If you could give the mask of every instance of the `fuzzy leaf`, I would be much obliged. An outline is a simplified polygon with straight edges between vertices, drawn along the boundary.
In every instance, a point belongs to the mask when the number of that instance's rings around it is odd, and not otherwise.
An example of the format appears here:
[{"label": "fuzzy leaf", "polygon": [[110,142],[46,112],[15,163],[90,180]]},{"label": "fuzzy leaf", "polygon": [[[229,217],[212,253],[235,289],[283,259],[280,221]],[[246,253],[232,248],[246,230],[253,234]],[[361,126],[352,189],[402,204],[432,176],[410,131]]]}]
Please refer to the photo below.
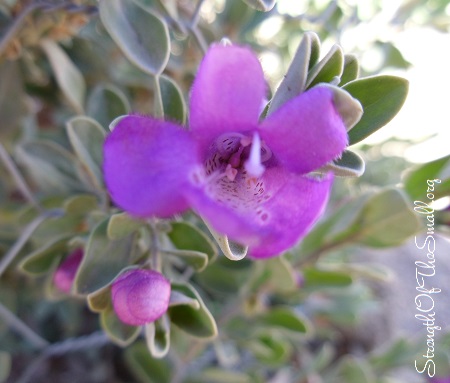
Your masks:
[{"label": "fuzzy leaf", "polygon": [[169,307],[168,312],[172,323],[192,336],[200,338],[214,338],[217,334],[217,327],[214,319],[196,290],[191,286],[187,284],[172,284],[172,289],[182,291],[187,296],[198,301],[200,306],[198,310],[189,305],[178,305]]},{"label": "fuzzy leaf", "polygon": [[145,325],[145,335],[148,349],[153,357],[159,359],[164,357],[168,353],[170,346],[170,322],[165,314],[164,316],[154,322]]},{"label": "fuzzy leaf", "polygon": [[49,60],[59,86],[61,90],[77,114],[83,114],[83,109],[86,87],[85,82],[80,72],[61,47],[52,40],[45,39],[41,41],[41,45],[45,52]]},{"label": "fuzzy leaf", "polygon": [[135,255],[135,235],[131,234],[118,240],[110,240],[107,235],[107,230],[109,222],[109,218],[99,223],[91,232],[85,251],[85,255],[74,280],[74,291],[80,294],[89,294],[98,290],[108,284],[126,267],[133,263]]},{"label": "fuzzy leaf", "polygon": [[309,332],[310,325],[307,323],[306,319],[302,318],[290,308],[280,307],[276,307],[258,317],[258,321],[263,325],[269,327],[276,328],[287,331],[293,333],[301,333],[301,334]]},{"label": "fuzzy leaf", "polygon": [[408,91],[408,83],[405,79],[393,76],[382,75],[360,79],[347,83],[343,88],[355,98],[359,100],[363,107],[364,113],[361,119],[349,132],[350,146],[369,136],[380,128],[387,124],[400,110],[406,98]]},{"label": "fuzzy leaf", "polygon": [[318,62],[314,67],[309,70],[306,82],[305,88],[308,89],[320,83],[329,83],[333,81],[335,77],[340,77],[342,73],[344,64],[344,56],[342,50],[339,45],[334,45],[323,59]]},{"label": "fuzzy leaf", "polygon": [[288,101],[302,93],[305,87],[307,78],[308,70],[313,48],[318,46],[318,38],[316,34],[311,32],[306,32],[298,48],[286,74],[283,80],[276,91],[271,101],[267,114],[268,116]]},{"label": "fuzzy leaf", "polygon": [[103,144],[105,137],[105,131],[96,121],[88,117],[82,116],[78,116],[69,120],[66,124],[66,131],[73,149],[80,161],[85,167],[93,183],[98,189],[102,188],[103,182],[102,170],[103,156]]},{"label": "fuzzy leaf", "polygon": [[364,173],[365,169],[365,163],[363,159],[357,154],[349,150],[345,150],[342,154],[341,158],[337,159],[321,168],[320,171],[332,171],[336,176],[343,177],[360,177]]},{"label": "fuzzy leaf", "polygon": [[121,90],[113,85],[107,84],[101,84],[96,86],[88,98],[87,107],[87,115],[95,120],[106,130],[111,122],[112,121],[119,116],[128,114],[131,109],[130,105],[126,97]]},{"label": "fuzzy leaf", "polygon": [[139,5],[133,1],[125,0],[100,0],[99,7],[100,17],[105,27],[111,36],[121,49],[127,58],[143,71],[154,76],[158,76],[164,69],[168,61],[170,52],[170,42],[168,30],[166,24],[146,7]]},{"label": "fuzzy leaf", "polygon": [[340,83],[341,86],[346,84],[349,82],[357,79],[359,75],[359,64],[357,59],[356,56],[352,55],[344,55],[344,65]]},{"label": "fuzzy leaf", "polygon": [[125,360],[133,375],[137,378],[140,383],[170,383],[173,369],[169,364],[167,358],[165,359],[159,360],[152,358],[146,345],[144,342],[137,342],[125,350]]},{"label": "fuzzy leaf", "polygon": [[180,250],[194,251],[206,254],[211,262],[217,255],[217,250],[214,244],[202,231],[192,224],[185,222],[173,222],[171,225],[171,231],[167,235],[175,247]]},{"label": "fuzzy leaf", "polygon": [[144,223],[140,221],[133,218],[124,212],[112,215],[109,221],[107,229],[107,236],[112,240],[118,240],[122,238],[126,237],[138,230]]},{"label": "fuzzy leaf", "polygon": [[169,121],[174,121],[184,125],[186,120],[186,104],[181,90],[175,82],[175,81],[168,77],[162,74],[159,78],[160,87],[165,119]]},{"label": "fuzzy leaf", "polygon": [[137,339],[141,330],[141,327],[130,326],[125,324],[119,320],[111,306],[101,312],[100,317],[100,323],[102,328],[111,340],[116,344],[122,347],[130,345],[133,341]]}]

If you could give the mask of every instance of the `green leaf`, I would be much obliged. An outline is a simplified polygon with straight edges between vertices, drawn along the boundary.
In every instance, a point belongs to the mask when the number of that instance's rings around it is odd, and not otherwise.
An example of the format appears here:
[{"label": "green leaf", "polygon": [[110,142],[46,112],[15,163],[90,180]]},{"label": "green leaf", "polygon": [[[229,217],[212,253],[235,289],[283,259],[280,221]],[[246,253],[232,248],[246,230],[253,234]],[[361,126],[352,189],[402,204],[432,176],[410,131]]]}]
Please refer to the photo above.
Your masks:
[{"label": "green leaf", "polygon": [[62,147],[50,141],[30,141],[16,146],[16,154],[19,161],[26,166],[32,178],[43,191],[52,194],[65,193],[69,191],[83,191],[86,189],[79,183],[81,168],[76,157]]},{"label": "green leaf", "polygon": [[373,372],[369,364],[365,360],[348,355],[341,359],[338,368],[337,381],[342,381],[348,383],[375,383],[375,377]]},{"label": "green leaf", "polygon": [[136,342],[125,350],[125,361],[133,374],[140,383],[170,383],[173,369],[170,365],[168,359],[159,360],[152,358],[145,343],[143,342]]},{"label": "green leaf", "polygon": [[222,369],[216,368],[206,368],[201,374],[189,379],[184,383],[251,383],[253,382],[250,377],[243,373],[234,371],[230,371]]},{"label": "green leaf", "polygon": [[91,117],[95,120],[106,130],[111,122],[117,117],[128,114],[131,109],[130,105],[126,97],[120,89],[110,84],[101,84],[96,86],[88,98],[87,107],[87,115]]},{"label": "green leaf", "polygon": [[276,0],[244,0],[244,2],[253,8],[260,11],[267,12],[269,11],[275,6]]},{"label": "green leaf", "polygon": [[332,171],[336,176],[343,177],[360,177],[364,173],[365,169],[365,163],[363,159],[356,153],[348,150],[345,150],[342,154],[341,158],[335,160],[321,168],[320,171]]},{"label": "green leaf", "polygon": [[292,348],[288,341],[285,340],[278,337],[273,334],[264,334],[253,340],[250,340],[248,347],[259,361],[265,365],[274,366],[281,365],[287,362],[292,352]]},{"label": "green leaf", "polygon": [[96,196],[89,194],[78,194],[80,195],[75,195],[71,197],[64,201],[63,207],[67,215],[78,216],[85,216],[98,207],[98,200]]},{"label": "green leaf", "polygon": [[191,285],[185,284],[172,284],[173,289],[183,292],[183,294],[198,301],[200,306],[198,309],[193,308],[192,305],[178,305],[169,307],[168,312],[172,323],[187,333],[195,337],[208,339],[213,338],[217,335],[217,327],[214,319],[196,290]]},{"label": "green leaf", "polygon": [[145,335],[148,349],[153,357],[158,359],[162,358],[167,355],[170,347],[170,322],[167,316],[163,315],[161,318],[154,322],[145,325]]},{"label": "green leaf", "polygon": [[192,306],[193,309],[197,310],[201,307],[197,299],[192,297],[192,296],[193,295],[188,292],[191,296],[187,295],[185,295],[185,288],[182,284],[181,286],[181,291],[180,291],[176,289],[180,289],[180,287],[176,286],[173,286],[171,292],[169,306],[186,305]]},{"label": "green leaf", "polygon": [[406,98],[408,91],[408,83],[405,79],[393,76],[382,75],[360,79],[348,83],[342,88],[347,91],[355,98],[359,100],[363,107],[364,113],[360,121],[350,130],[349,134],[350,146],[364,139],[388,123],[398,112],[401,108]]},{"label": "green leaf", "polygon": [[89,309],[94,312],[99,313],[103,311],[108,309],[112,305],[111,298],[111,287],[112,286],[108,285],[92,293],[87,296],[87,301]]},{"label": "green leaf", "polygon": [[196,251],[197,252],[206,254],[210,261],[217,257],[217,249],[213,242],[199,229],[195,226],[186,222],[171,222],[171,231],[167,235],[175,247],[180,250]]},{"label": "green leaf", "polygon": [[195,271],[200,272],[204,270],[208,264],[208,258],[207,254],[195,251],[181,250],[168,250],[163,252],[175,256],[179,258],[188,265],[195,269]]},{"label": "green leaf", "polygon": [[349,82],[357,79],[359,75],[359,64],[357,59],[356,56],[352,55],[344,55],[344,65],[340,83],[341,86],[346,84]]},{"label": "green leaf", "polygon": [[105,27],[111,36],[121,49],[127,58],[143,71],[154,76],[157,76],[162,73],[168,61],[170,52],[170,42],[168,30],[166,24],[146,7],[145,8],[130,0],[100,0],[99,7],[100,17]]},{"label": "green leaf", "polygon": [[[440,179],[441,175],[450,165],[450,155],[422,165],[418,166],[408,172],[405,178],[404,184],[404,188],[413,200],[425,199],[428,187],[427,180]],[[450,177],[440,183],[435,183],[433,192],[435,199],[445,196],[450,194]]]},{"label": "green leaf", "polygon": [[51,270],[56,258],[61,256],[68,252],[67,245],[68,240],[73,236],[63,236],[56,239],[46,244],[42,247],[34,251],[24,259],[22,261],[19,265],[20,269],[28,273],[37,275],[46,273]]},{"label": "green leaf", "polygon": [[174,121],[184,125],[186,121],[186,104],[181,90],[175,82],[175,81],[168,77],[162,74],[159,78],[160,89],[163,105],[165,119],[169,121]]},{"label": "green leaf", "polygon": [[11,355],[3,351],[0,351],[0,383],[6,382],[7,379],[11,371]]},{"label": "green leaf", "polygon": [[64,95],[77,114],[83,114],[83,109],[86,87],[85,82],[80,72],[67,55],[54,41],[47,39],[41,40],[41,45],[45,52],[49,60],[59,86]]},{"label": "green leaf", "polygon": [[203,288],[220,295],[237,294],[240,288],[250,277],[253,263],[251,261],[243,260],[239,262],[232,261],[225,257],[219,257],[215,262],[211,264],[201,273],[196,276],[196,277],[201,284]]},{"label": "green leaf", "polygon": [[103,184],[102,168],[103,160],[103,145],[105,137],[105,131],[96,121],[88,117],[82,116],[77,116],[66,122],[66,131],[73,149],[80,161],[84,166],[91,180],[96,188],[101,189]]},{"label": "green leaf", "polygon": [[291,333],[298,333],[303,334],[309,332],[310,326],[306,319],[301,317],[290,308],[280,307],[276,307],[258,317],[258,322],[265,326],[278,329],[287,331]]},{"label": "green leaf", "polygon": [[137,339],[141,330],[141,327],[131,326],[125,324],[119,320],[111,306],[101,312],[100,317],[100,323],[102,328],[111,340],[116,344],[122,347],[128,346]]},{"label": "green leaf", "polygon": [[126,267],[132,264],[135,259],[135,235],[131,234],[118,240],[112,240],[107,237],[107,230],[109,222],[109,218],[99,223],[91,232],[85,251],[85,255],[74,280],[74,291],[80,294],[89,294],[98,290],[108,284]]},{"label": "green leaf", "polygon": [[318,38],[316,34],[311,32],[307,32],[302,39],[286,74],[283,80],[276,91],[270,103],[267,115],[269,115],[275,111],[288,101],[302,93],[305,88],[310,60],[313,47],[318,45]]},{"label": "green leaf", "polygon": [[352,282],[352,277],[348,273],[336,271],[328,270],[323,270],[315,268],[307,268],[303,270],[304,284],[305,288],[314,287],[340,287],[349,286]]},{"label": "green leaf", "polygon": [[296,278],[294,274],[293,269],[286,259],[281,256],[275,258],[269,259],[265,262],[265,266],[270,273],[270,277],[269,282],[273,287],[274,290],[281,293],[286,292],[294,291],[298,289]]},{"label": "green leaf", "polygon": [[339,45],[334,45],[323,59],[318,62],[314,67],[309,70],[306,82],[305,89],[308,89],[320,83],[329,83],[333,81],[336,77],[339,78],[343,72],[344,60],[344,56],[342,50]]},{"label": "green leaf", "polygon": [[140,229],[145,223],[131,217],[127,213],[123,212],[124,213],[113,214],[110,218],[107,229],[107,236],[112,240],[118,240],[122,238],[126,237]]},{"label": "green leaf", "polygon": [[417,216],[411,208],[411,204],[408,202],[400,191],[396,189],[387,189],[371,197],[366,203],[353,226],[357,229],[356,234],[352,235],[354,242],[373,247],[389,247],[399,245],[411,236],[417,233],[421,226]]},{"label": "green leaf", "polygon": [[414,344],[410,341],[403,338],[400,338],[391,343],[388,348],[384,349],[382,353],[373,354],[369,359],[370,363],[376,371],[380,371],[382,372],[407,365],[413,361],[419,352],[423,351],[423,345],[418,343]]},{"label": "green leaf", "polygon": [[363,114],[363,109],[361,103],[356,99],[352,97],[349,93],[342,89],[332,85],[328,84],[320,84],[319,87],[325,87],[333,92],[333,102],[343,121],[347,131],[351,130],[360,120]]}]

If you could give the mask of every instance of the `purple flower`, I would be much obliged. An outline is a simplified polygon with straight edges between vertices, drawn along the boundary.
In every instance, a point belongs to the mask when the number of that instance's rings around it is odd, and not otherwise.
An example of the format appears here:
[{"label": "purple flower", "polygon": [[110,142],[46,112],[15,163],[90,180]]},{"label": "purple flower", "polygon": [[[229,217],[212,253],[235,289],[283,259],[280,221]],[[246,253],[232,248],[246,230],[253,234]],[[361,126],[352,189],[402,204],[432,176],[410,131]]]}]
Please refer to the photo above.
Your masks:
[{"label": "purple flower", "polygon": [[106,184],[114,202],[129,213],[139,217],[168,217],[191,207],[217,231],[235,241],[249,246],[249,255],[258,258],[275,256],[296,244],[308,231],[325,207],[332,183],[332,174],[319,178],[307,174],[341,155],[348,142],[346,129],[333,101],[333,92],[325,86],[317,86],[289,101],[264,120],[258,121],[266,89],[262,68],[254,54],[246,47],[213,45],[205,56],[193,85],[190,101],[190,125],[188,131],[170,122],[165,122],[149,117],[132,115],[122,118],[107,139],[104,148],[104,171]]},{"label": "purple flower", "polygon": [[450,383],[450,376],[448,377],[435,377],[431,378],[430,382],[433,383]]},{"label": "purple flower", "polygon": [[67,256],[64,260],[58,267],[53,277],[53,282],[56,287],[61,291],[65,293],[69,294],[76,274],[84,255],[84,252],[82,248],[77,248]]},{"label": "purple flower", "polygon": [[169,302],[171,290],[170,282],[161,274],[152,270],[137,269],[128,271],[121,275],[113,282],[111,291],[114,310],[121,321],[129,325],[138,326],[153,322],[162,316],[167,310]]}]

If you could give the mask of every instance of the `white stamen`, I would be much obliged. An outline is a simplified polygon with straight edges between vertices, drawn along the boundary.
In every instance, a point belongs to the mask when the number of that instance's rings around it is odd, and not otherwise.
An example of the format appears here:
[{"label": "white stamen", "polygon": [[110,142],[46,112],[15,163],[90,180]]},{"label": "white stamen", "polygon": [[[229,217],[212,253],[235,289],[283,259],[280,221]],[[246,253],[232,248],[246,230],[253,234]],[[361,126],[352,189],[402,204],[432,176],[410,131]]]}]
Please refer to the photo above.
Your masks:
[{"label": "white stamen", "polygon": [[260,177],[264,172],[266,168],[262,165],[261,158],[261,141],[259,136],[256,131],[253,136],[253,139],[250,152],[250,155],[248,159],[245,163],[245,168],[249,174],[254,177]]}]

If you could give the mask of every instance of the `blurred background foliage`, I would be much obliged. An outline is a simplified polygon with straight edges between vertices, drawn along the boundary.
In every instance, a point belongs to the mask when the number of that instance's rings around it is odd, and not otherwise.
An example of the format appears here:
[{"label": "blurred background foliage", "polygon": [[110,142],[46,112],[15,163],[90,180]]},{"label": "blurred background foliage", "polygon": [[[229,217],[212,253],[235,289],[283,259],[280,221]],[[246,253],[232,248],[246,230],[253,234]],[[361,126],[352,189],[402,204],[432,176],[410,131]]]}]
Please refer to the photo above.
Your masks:
[{"label": "blurred background foliage", "polygon": [[[206,46],[225,37],[236,43],[251,45],[261,59],[272,93],[286,72],[305,31],[317,32],[324,52],[378,18],[386,7],[396,8],[392,17],[380,26],[386,30],[369,33],[366,40],[353,46],[351,51],[361,62],[361,77],[405,70],[412,65],[389,39],[396,33],[412,27],[430,27],[447,34],[450,23],[449,1],[311,0],[273,2],[264,0],[134,0],[150,12],[151,24],[135,15],[152,53],[139,67],[129,60],[128,45],[115,36],[114,20],[99,14],[99,4],[92,0],[0,0],[0,382],[248,382],[363,383],[426,382],[424,375],[416,374],[413,360],[423,352],[425,333],[389,333],[384,295],[397,274],[388,266],[367,255],[386,252],[425,231],[422,218],[413,212],[413,200],[426,198],[426,179],[441,178],[435,197],[440,199],[440,210],[435,212],[437,233],[449,235],[450,155],[424,165],[413,164],[391,149],[394,145],[407,146],[411,143],[394,139],[376,146],[361,142],[355,148],[367,164],[362,177],[337,179],[326,215],[300,245],[283,257],[262,262],[247,260],[233,262],[222,256],[198,218],[186,213],[183,220],[159,230],[172,245],[173,272],[193,288],[177,287],[185,305],[171,307],[170,341],[161,327],[156,338],[142,337],[138,331],[120,326],[104,305],[109,279],[143,255],[133,242],[138,230],[144,241],[151,231],[110,207],[101,176],[101,146],[111,120],[130,111],[159,115],[185,123],[189,89]],[[69,250],[87,243],[101,250],[92,259],[92,273],[78,277],[79,289],[71,297],[55,291],[51,274]],[[440,333],[435,361],[440,375],[450,374],[450,334]],[[163,359],[154,358],[170,342],[170,351]],[[213,335],[216,322],[220,333],[213,341],[203,340]],[[414,275],[403,289],[415,290]],[[410,322],[414,322],[414,301],[410,301]],[[131,247],[124,259],[119,249]],[[414,264],[414,256],[403,261]]]}]

